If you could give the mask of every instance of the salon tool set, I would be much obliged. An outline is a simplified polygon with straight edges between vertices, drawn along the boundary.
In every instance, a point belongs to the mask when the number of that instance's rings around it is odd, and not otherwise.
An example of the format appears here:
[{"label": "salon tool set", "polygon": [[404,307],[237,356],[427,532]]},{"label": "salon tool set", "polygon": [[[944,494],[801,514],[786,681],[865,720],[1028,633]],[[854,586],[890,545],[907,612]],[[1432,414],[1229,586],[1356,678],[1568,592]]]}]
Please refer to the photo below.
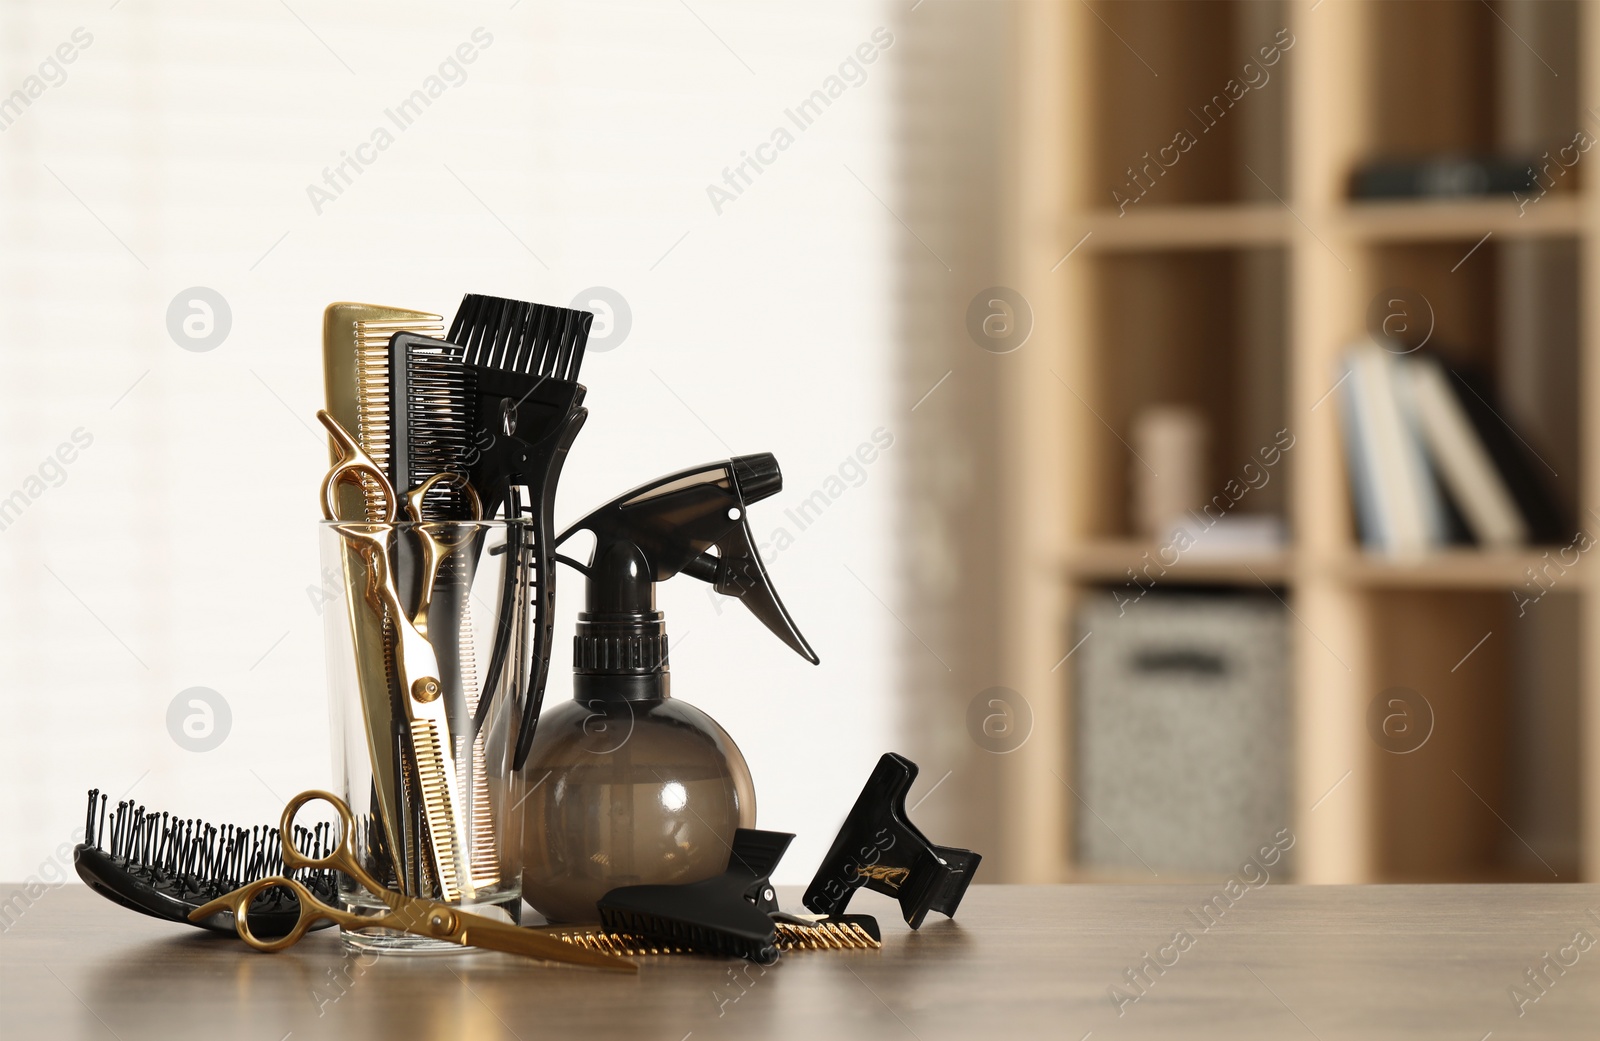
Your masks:
[{"label": "salon tool set", "polygon": [[[432,312],[357,303],[330,304],[324,316],[325,407],[316,413],[329,438],[331,464],[319,485],[324,563],[344,585],[341,610],[325,617],[339,793],[309,789],[288,802],[278,828],[212,827],[121,803],[106,822],[106,798],[93,791],[77,870],[102,896],[149,915],[235,933],[257,950],[280,951],[325,924],[338,924],[348,945],[378,950],[481,948],[599,969],[638,971],[634,957],[693,953],[771,963],[784,951],[879,949],[883,936],[872,916],[843,912],[862,886],[896,898],[912,930],[932,911],[953,916],[982,858],[968,850],[933,845],[907,820],[904,800],[918,768],[893,752],[882,757],[805,894],[806,915],[781,910],[770,877],[794,835],[756,829],[755,785],[736,743],[711,717],[671,694],[668,637],[654,587],[683,573],[740,602],[772,633],[812,665],[819,660],[774,589],[750,528],[749,507],[782,491],[783,475],[772,454],[744,455],[675,471],[614,496],[557,535],[553,509],[563,465],[588,415],[579,374],[593,316],[584,311],[469,293],[448,325]],[[586,593],[573,641],[573,699],[542,712],[553,642],[557,562],[583,575]],[[312,802],[331,806],[339,823],[298,827],[295,814]],[[582,533],[594,542],[584,560],[559,550]],[[520,926],[523,898],[550,924]]]}]

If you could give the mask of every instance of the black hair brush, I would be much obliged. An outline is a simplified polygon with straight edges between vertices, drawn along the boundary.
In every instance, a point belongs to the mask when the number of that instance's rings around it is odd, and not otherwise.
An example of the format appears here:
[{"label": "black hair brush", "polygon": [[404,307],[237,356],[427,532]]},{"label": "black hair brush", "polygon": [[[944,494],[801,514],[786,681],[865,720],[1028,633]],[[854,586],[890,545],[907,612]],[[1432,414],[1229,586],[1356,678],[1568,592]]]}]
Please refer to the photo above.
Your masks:
[{"label": "black hair brush", "polygon": [[[700,882],[677,885],[635,885],[612,890],[596,902],[603,925],[612,933],[623,934],[660,948],[675,948],[744,958],[766,965],[779,957],[778,923],[773,916],[781,914],[769,877],[794,837],[792,833],[736,829],[728,868],[723,874]],[[808,927],[812,923],[782,915],[790,923]]]},{"label": "black hair brush", "polygon": [[[469,427],[472,443],[467,456],[468,475],[481,496],[485,518],[504,510],[507,517],[531,518],[531,533],[510,525],[506,550],[531,570],[534,593],[533,640],[529,681],[512,766],[521,769],[531,746],[547,677],[554,634],[554,501],[556,485],[567,453],[588,415],[582,404],[586,390],[577,380],[593,319],[591,312],[468,293],[454,317],[446,340],[461,346],[471,419]],[[489,659],[474,726],[481,729],[500,681],[513,633],[509,623],[517,614],[503,601],[499,616],[503,621]],[[513,595],[509,571],[502,598]]]},{"label": "black hair brush", "polygon": [[[274,826],[214,826],[202,821],[146,811],[145,806],[122,800],[107,817],[107,797],[96,789],[89,791],[83,843],[74,847],[76,872],[91,889],[119,905],[167,921],[198,925],[211,931],[236,935],[231,913],[222,913],[192,924],[187,915],[207,902],[263,877],[284,874],[280,831]],[[298,919],[299,905],[290,891],[275,888],[261,893],[250,908],[251,929],[263,939],[287,935]],[[311,857],[330,854],[338,838],[329,823],[310,829],[295,827],[295,844]],[[303,869],[289,873],[323,902],[336,905],[337,872]],[[334,924],[322,921],[311,928]]]}]

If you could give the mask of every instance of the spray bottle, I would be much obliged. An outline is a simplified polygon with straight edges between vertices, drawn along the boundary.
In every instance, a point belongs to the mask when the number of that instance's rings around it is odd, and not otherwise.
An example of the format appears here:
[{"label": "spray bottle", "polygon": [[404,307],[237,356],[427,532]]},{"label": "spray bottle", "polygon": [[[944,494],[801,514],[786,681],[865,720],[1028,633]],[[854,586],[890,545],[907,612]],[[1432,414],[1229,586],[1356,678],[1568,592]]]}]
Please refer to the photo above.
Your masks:
[{"label": "spray bottle", "polygon": [[555,542],[559,546],[580,530],[592,533],[596,542],[587,565],[560,553],[556,558],[587,576],[587,595],[574,640],[574,699],[543,713],[523,776],[524,898],[551,921],[596,921],[596,901],[611,889],[626,885],[688,883],[719,875],[726,867],[735,829],[755,827],[755,796],[749,768],[730,736],[707,714],[671,696],[664,615],[655,607],[655,584],[682,573],[713,585],[718,593],[738,599],[782,641],[815,665],[819,660],[796,627],[770,583],[748,525],[747,506],[781,491],[783,477],[773,455],[759,453],[671,473],[616,497],[567,529]]}]

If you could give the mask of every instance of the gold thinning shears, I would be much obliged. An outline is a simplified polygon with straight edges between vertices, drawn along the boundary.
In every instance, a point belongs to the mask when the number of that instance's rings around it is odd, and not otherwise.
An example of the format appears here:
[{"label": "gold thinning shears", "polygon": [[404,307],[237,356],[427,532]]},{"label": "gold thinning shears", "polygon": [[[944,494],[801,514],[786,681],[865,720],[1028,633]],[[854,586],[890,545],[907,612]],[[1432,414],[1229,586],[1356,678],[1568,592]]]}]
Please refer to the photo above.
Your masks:
[{"label": "gold thinning shears", "polygon": [[[441,563],[452,553],[472,539],[471,531],[452,542],[442,536],[449,524],[421,521],[423,499],[434,486],[445,480],[457,481],[467,490],[475,519],[481,519],[481,505],[471,485],[457,474],[436,474],[405,495],[404,502],[423,550],[422,584],[416,611],[407,613],[402,604],[389,547],[400,500],[383,469],[325,409],[316,414],[338,447],[338,458],[324,478],[320,489],[324,513],[347,544],[363,558],[367,572],[366,600],[374,612],[391,620],[395,641],[393,664],[405,710],[431,848],[429,857],[444,900],[453,902],[471,896],[472,882],[460,843],[463,807],[438,657],[427,635],[427,617]],[[342,482],[373,485],[384,500],[379,522],[346,522],[337,516],[336,489]]]},{"label": "gold thinning shears", "polygon": [[[349,808],[341,799],[325,790],[308,790],[294,797],[285,808],[280,823],[284,869],[336,870],[350,877],[389,906],[388,914],[363,915],[328,906],[317,899],[305,885],[292,878],[277,875],[260,879],[196,908],[188,917],[196,923],[221,912],[232,912],[237,933],[248,945],[262,951],[280,951],[298,942],[316,921],[331,920],[345,929],[386,928],[466,946],[616,971],[637,972],[637,963],[622,957],[584,949],[529,929],[467,913],[431,900],[406,896],[382,886],[359,865],[353,850],[354,819]],[[293,822],[300,809],[314,800],[331,804],[340,816],[341,835],[333,851],[322,858],[307,857],[294,845]],[[249,913],[252,901],[262,892],[276,888],[290,890],[299,901],[298,921],[288,934],[273,940],[261,940],[250,930]]]}]

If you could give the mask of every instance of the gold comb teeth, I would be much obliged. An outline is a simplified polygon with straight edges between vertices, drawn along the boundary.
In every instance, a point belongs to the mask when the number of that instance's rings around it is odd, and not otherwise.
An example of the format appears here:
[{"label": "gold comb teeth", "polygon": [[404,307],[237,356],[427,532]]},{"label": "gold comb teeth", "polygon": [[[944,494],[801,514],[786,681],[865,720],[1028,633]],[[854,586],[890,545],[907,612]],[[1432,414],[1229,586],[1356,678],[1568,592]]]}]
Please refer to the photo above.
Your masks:
[{"label": "gold comb teeth", "polygon": [[882,942],[858,922],[820,922],[809,928],[782,922],[777,923],[777,945],[782,951],[797,950],[881,949]]},{"label": "gold comb teeth", "polygon": [[[776,945],[783,952],[807,950],[876,950],[882,947],[882,941],[857,920],[821,921],[813,926],[807,927],[780,921],[775,923],[777,932]],[[539,930],[570,944],[599,952],[630,957],[700,953],[684,947],[655,945],[647,938],[631,934],[599,931],[598,926],[589,929],[551,926]]]},{"label": "gold comb teeth", "polygon": [[[474,886],[481,888],[491,887],[499,882],[498,837],[490,792],[484,731],[480,730],[468,748],[457,751],[457,763],[471,776],[458,786],[469,801],[470,818],[469,825],[473,838],[469,870]],[[473,640],[469,604],[463,604],[460,634],[460,669],[468,719],[475,719],[481,694],[478,688],[475,645]]]},{"label": "gold comb teeth", "polygon": [[462,898],[462,888],[457,869],[457,849],[455,840],[456,804],[452,797],[455,786],[446,766],[441,736],[432,719],[414,717],[410,723],[416,766],[432,852],[431,861],[435,868],[442,898],[447,902],[456,902]]}]

